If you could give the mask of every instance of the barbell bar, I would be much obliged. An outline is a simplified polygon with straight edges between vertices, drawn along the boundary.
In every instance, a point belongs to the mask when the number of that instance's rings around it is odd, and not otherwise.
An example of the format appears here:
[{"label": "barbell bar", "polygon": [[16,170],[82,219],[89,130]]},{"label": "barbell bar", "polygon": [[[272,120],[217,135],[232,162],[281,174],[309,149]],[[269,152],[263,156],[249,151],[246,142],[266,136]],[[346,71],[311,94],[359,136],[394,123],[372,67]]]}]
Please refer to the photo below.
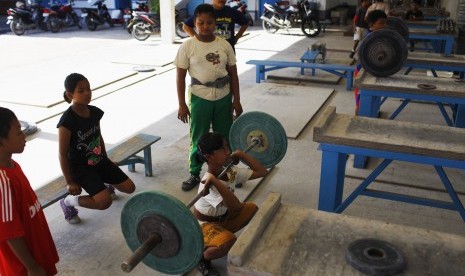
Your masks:
[{"label": "barbell bar", "polygon": [[[199,193],[187,204],[187,208],[189,208],[189,209],[206,193],[205,188],[203,191]],[[258,146],[262,143],[259,137],[253,137],[252,142],[252,144],[243,152],[249,152],[253,147]],[[234,164],[233,160],[232,160],[227,164],[229,165],[225,166],[221,173],[216,177],[219,179],[221,179]]]},{"label": "barbell bar", "polygon": [[[187,272],[197,265],[201,258],[204,246],[202,230],[190,208],[203,196],[204,191],[198,194],[186,205],[177,199],[159,191],[149,191],[136,194],[124,205],[121,215],[121,226],[124,237],[133,254],[121,264],[121,269],[125,272],[130,272],[141,261],[153,269],[168,274],[182,274]],[[255,111],[243,114],[234,121],[229,136],[231,148],[246,148],[244,151],[251,155],[267,168],[274,166],[282,160],[287,149],[287,135],[280,122],[267,113]],[[225,167],[217,178],[221,178],[233,164],[232,159]]]}]

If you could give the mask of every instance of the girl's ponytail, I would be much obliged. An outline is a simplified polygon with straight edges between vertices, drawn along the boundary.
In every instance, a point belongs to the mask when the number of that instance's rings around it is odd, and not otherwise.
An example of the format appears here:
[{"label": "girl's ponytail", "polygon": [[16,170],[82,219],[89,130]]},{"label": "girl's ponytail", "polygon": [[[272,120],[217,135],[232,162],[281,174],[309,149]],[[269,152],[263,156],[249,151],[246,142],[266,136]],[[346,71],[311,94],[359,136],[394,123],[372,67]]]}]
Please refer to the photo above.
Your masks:
[{"label": "girl's ponytail", "polygon": [[71,103],[71,99],[67,96],[66,89],[63,94],[63,96],[64,100],[68,103]]}]

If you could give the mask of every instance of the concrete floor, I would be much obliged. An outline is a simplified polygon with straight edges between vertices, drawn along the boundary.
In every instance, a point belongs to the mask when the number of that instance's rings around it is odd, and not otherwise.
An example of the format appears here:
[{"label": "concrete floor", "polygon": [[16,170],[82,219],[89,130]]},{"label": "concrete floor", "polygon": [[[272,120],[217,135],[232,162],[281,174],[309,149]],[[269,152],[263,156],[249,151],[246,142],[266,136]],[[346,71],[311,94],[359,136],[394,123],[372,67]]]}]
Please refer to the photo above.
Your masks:
[{"label": "concrete floor", "polygon": [[[95,32],[68,30],[55,34],[34,32],[18,38],[10,33],[0,36],[0,52],[9,54],[1,61],[0,75],[15,77],[16,89],[26,92],[28,104],[7,102],[4,97],[0,97],[0,104],[15,111],[19,118],[37,122],[40,132],[29,137],[25,152],[14,157],[22,166],[34,187],[39,187],[61,174],[56,153],[58,149],[56,125],[61,112],[67,108],[66,104],[60,103],[47,107],[33,104],[42,101],[44,97],[60,98],[64,76],[74,71],[84,72],[91,81],[91,85],[102,79],[111,80],[111,73],[117,71],[119,76],[133,74],[132,68],[140,63],[142,53],[154,65],[159,65],[176,51],[180,44],[162,45],[158,37],[152,37],[144,42],[133,40],[124,30],[100,28]],[[155,189],[168,193],[186,203],[195,196],[196,191],[182,192],[179,185],[187,176],[188,136],[188,126],[177,121],[177,103],[175,85],[175,72],[171,66],[155,67],[155,73],[139,73],[124,80],[94,91],[94,104],[106,112],[101,127],[109,148],[138,132],[158,135],[163,138],[152,147],[154,177],[144,177],[143,166],[136,166],[137,173],[127,173],[136,183],[138,192]],[[130,195],[117,194],[119,198],[107,211],[95,211],[79,208],[82,224],[70,225],[65,222],[60,207],[56,204],[44,209],[61,258],[58,265],[59,275],[123,275],[119,265],[130,254],[120,230],[120,210]],[[267,84],[285,84],[290,91],[296,86],[307,87],[310,94],[315,87],[335,90],[319,110],[315,117],[306,124],[297,138],[288,140],[288,150],[286,156],[256,188],[249,190],[248,200],[261,203],[271,191],[282,194],[282,203],[316,209],[318,201],[321,155],[312,139],[312,126],[321,110],[329,105],[337,106],[337,113],[353,114],[353,93],[345,90],[345,80],[335,84],[314,83],[300,80],[296,81],[266,80]],[[344,28],[332,28],[328,25],[327,32],[315,38],[306,38],[297,30],[291,33],[282,32],[272,35],[264,33],[260,27],[252,27],[236,48],[242,96],[261,85],[255,83],[255,67],[244,63],[250,59],[277,59],[298,61],[303,52],[315,42],[325,42],[334,59],[346,59],[352,46],[352,38],[341,35]],[[376,199],[360,197],[343,214],[460,235],[465,234],[465,224],[456,212]],[[433,168],[425,168],[408,164],[392,164],[393,168],[383,175],[383,181],[374,184],[383,188],[409,192],[420,195],[426,194],[435,198],[447,198],[445,193],[436,189],[436,179]],[[434,106],[428,104],[412,103],[397,119],[444,124]],[[349,160],[348,171],[356,170],[346,180],[346,194],[351,191],[367,171],[351,169]],[[142,264],[133,269],[132,275],[162,275]],[[457,184],[465,179],[464,172],[453,171],[452,181]],[[223,274],[227,275],[225,258],[213,262]],[[387,112],[393,111],[398,101],[390,100],[381,109]],[[279,109],[282,113],[291,113],[295,109],[284,102]],[[420,189],[413,187],[426,182],[432,184]],[[134,63],[117,63],[123,56],[125,61],[133,59]],[[299,104],[315,108],[311,100]],[[7,86],[2,86],[2,94],[10,95]],[[415,72],[423,77],[426,72]],[[30,49],[32,44],[35,48],[33,53]]]}]

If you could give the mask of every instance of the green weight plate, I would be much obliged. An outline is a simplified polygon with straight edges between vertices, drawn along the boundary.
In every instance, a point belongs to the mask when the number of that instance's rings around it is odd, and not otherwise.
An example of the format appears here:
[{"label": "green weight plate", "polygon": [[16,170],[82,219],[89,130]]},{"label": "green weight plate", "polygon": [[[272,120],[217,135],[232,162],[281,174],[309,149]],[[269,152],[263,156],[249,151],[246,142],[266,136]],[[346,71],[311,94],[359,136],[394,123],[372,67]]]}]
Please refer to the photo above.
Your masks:
[{"label": "green weight plate", "polygon": [[259,137],[263,144],[253,147],[248,153],[260,162],[264,166],[268,168],[273,167],[281,161],[287,150],[287,136],[285,130],[277,119],[266,113],[257,111],[245,113],[238,117],[234,122],[231,128],[229,137],[232,150],[240,149],[245,151],[251,144],[252,137]]},{"label": "green weight plate", "polygon": [[177,244],[175,249],[168,248],[162,249],[166,254],[160,252],[160,248],[156,248],[141,261],[154,270],[167,274],[182,274],[188,272],[192,269],[197,266],[201,258],[204,247],[202,231],[198,222],[186,205],[172,196],[158,191],[145,191],[137,194],[130,198],[124,206],[121,215],[121,226],[123,235],[129,248],[134,252],[144,242],[139,240],[141,236],[141,227],[145,228],[150,227],[150,223],[166,220],[170,222],[169,228],[174,228],[174,230],[170,230],[168,234],[161,233],[162,236],[165,235],[173,236]]}]

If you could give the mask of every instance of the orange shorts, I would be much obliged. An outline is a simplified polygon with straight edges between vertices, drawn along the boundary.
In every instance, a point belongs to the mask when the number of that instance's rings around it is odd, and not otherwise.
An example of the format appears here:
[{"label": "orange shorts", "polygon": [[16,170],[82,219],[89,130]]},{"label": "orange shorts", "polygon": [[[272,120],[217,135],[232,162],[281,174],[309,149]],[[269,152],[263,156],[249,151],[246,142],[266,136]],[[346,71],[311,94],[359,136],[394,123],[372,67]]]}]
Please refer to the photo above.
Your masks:
[{"label": "orange shorts", "polygon": [[232,213],[228,211],[228,213],[224,221],[218,222],[209,222],[202,224],[202,230],[204,239],[204,243],[205,247],[219,247],[224,244],[237,237],[233,234],[238,231],[248,224],[258,210],[258,208],[256,204],[250,202],[242,203],[242,209],[238,212]]}]

